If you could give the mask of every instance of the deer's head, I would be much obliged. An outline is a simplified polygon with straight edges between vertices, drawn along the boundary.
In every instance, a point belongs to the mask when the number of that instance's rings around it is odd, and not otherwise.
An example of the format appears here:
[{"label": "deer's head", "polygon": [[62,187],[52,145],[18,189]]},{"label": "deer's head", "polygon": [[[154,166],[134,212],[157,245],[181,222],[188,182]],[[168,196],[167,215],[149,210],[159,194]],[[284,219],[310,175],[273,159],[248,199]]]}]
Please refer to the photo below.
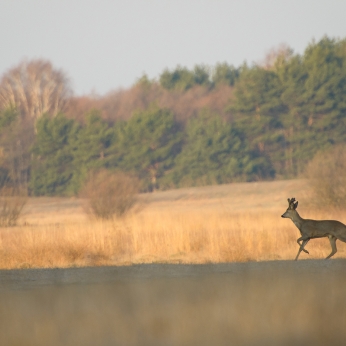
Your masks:
[{"label": "deer's head", "polygon": [[289,205],[287,209],[283,215],[280,217],[285,218],[291,218],[292,220],[293,215],[296,214],[296,209],[298,205],[298,201],[295,200],[295,198],[288,198],[288,203]]}]

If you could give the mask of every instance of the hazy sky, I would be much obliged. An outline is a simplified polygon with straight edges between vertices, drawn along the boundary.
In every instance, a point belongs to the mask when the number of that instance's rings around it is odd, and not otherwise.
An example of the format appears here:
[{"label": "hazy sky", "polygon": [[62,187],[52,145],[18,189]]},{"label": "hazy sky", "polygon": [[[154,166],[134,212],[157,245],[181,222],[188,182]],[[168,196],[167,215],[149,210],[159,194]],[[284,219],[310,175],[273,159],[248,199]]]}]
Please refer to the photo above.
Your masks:
[{"label": "hazy sky", "polygon": [[78,95],[93,92],[100,94],[123,87],[130,87],[144,72],[151,78],[157,78],[165,68],[174,69],[178,64],[191,68],[196,64],[214,65],[218,62],[227,62],[239,67],[245,60],[250,63],[262,61],[270,49],[284,43],[288,45],[298,53],[302,53],[309,42],[314,38],[318,40],[325,35],[342,38],[346,38],[346,0],[127,0],[122,1],[90,0],[1,0],[0,9],[0,44],[1,48],[0,75],[24,59],[40,58],[49,59],[55,67],[64,70],[71,80],[74,91]]}]

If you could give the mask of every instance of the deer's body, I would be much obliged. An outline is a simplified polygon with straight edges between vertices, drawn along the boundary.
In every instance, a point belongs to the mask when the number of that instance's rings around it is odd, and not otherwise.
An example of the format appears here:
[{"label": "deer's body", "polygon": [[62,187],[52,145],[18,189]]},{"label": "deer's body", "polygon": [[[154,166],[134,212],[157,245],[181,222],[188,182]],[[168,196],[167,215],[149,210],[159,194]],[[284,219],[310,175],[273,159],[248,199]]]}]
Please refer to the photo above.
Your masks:
[{"label": "deer's body", "polygon": [[332,252],[327,258],[327,259],[333,256],[337,251],[336,244],[336,240],[338,239],[346,243],[346,225],[338,221],[334,220],[316,220],[304,219],[300,216],[296,210],[298,204],[293,197],[292,199],[288,199],[289,206],[286,212],[281,216],[285,218],[290,218],[299,230],[301,234],[301,238],[298,238],[297,242],[300,246],[295,260],[297,260],[301,251],[308,253],[304,248],[310,239],[317,238],[328,237],[332,248]]},{"label": "deer's body", "polygon": [[302,237],[316,238],[327,237],[328,235],[332,235],[346,242],[346,226],[342,223],[338,221],[334,220],[316,220],[304,219],[300,217],[300,222],[296,222],[292,220],[299,230]]}]

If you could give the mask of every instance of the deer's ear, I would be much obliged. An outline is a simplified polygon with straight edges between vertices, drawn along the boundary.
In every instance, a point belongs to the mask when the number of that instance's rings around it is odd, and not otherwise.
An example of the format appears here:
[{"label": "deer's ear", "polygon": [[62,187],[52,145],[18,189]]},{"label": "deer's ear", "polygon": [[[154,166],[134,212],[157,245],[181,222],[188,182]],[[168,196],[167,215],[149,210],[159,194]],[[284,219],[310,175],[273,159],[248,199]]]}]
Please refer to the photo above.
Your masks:
[{"label": "deer's ear", "polygon": [[296,209],[298,205],[298,200],[295,204],[294,202],[294,211]]}]

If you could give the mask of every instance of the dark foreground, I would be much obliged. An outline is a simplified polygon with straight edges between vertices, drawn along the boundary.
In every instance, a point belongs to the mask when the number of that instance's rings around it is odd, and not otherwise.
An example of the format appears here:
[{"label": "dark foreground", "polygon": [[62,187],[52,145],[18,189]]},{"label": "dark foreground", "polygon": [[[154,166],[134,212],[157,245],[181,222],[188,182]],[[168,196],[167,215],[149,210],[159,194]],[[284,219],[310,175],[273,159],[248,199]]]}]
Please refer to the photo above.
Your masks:
[{"label": "dark foreground", "polygon": [[278,261],[257,263],[192,265],[179,265],[159,264],[118,267],[25,270],[0,271],[0,345],[75,345],[224,345],[346,345],[346,260],[302,260],[297,262]]}]

